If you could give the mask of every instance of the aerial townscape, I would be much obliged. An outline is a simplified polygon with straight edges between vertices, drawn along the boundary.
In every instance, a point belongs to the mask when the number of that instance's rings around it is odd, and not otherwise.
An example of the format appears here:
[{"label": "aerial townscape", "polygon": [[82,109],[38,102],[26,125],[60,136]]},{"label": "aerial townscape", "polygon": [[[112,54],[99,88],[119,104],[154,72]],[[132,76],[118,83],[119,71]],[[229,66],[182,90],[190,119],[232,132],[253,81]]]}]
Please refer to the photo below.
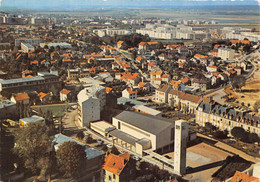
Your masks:
[{"label": "aerial townscape", "polygon": [[0,182],[73,182],[222,182],[260,182],[260,21],[259,0],[226,0],[142,0],[77,0],[73,1],[55,0],[0,0]]}]

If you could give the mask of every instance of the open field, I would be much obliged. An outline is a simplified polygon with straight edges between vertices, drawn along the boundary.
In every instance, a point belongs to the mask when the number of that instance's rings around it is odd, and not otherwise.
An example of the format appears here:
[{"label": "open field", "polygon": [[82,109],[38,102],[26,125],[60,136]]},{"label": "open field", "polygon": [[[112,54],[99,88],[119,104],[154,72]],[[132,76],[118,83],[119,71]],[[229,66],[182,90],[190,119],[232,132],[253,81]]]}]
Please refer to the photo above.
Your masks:
[{"label": "open field", "polygon": [[232,104],[241,106],[241,103],[244,102],[244,105],[247,106],[250,104],[250,109],[252,109],[252,107],[257,100],[260,100],[260,62],[256,63],[254,63],[256,70],[252,77],[247,81],[245,86],[243,87],[242,88],[241,92],[236,92],[234,91],[235,96],[239,98],[236,100],[240,102],[238,103],[236,103],[236,101],[233,103]]},{"label": "open field", "polygon": [[[67,108],[66,104],[57,104],[53,105],[45,105],[33,106],[31,107],[32,109],[37,111],[38,113],[40,109],[41,109],[43,113],[46,113],[49,109],[49,111],[53,111],[52,112],[55,117],[60,117],[64,116],[66,108]],[[69,107],[73,105],[75,105],[75,103],[69,103],[68,106]]]}]

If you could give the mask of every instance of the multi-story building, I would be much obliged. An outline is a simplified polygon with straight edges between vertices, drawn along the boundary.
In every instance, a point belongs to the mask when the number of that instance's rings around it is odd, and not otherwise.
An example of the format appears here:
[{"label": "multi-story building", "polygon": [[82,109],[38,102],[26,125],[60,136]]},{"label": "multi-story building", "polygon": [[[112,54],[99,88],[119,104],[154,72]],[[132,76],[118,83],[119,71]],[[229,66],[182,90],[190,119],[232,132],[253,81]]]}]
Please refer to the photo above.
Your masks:
[{"label": "multi-story building", "polygon": [[0,119],[3,119],[12,118],[16,116],[17,116],[17,112],[16,103],[9,100],[4,100],[0,101]]},{"label": "multi-story building", "polygon": [[82,126],[90,127],[90,123],[93,121],[96,121],[100,120],[100,113],[104,108],[106,104],[106,92],[105,87],[100,86],[98,85],[94,85],[96,86],[88,87],[80,91],[77,97],[78,97],[78,118],[81,125]]},{"label": "multi-story building", "polygon": [[24,43],[29,44],[33,46],[37,46],[40,45],[41,40],[39,39],[28,39],[24,38],[22,39],[15,39],[15,46],[21,46],[21,43]]},{"label": "multi-story building", "polygon": [[25,43],[22,42],[21,45],[21,49],[22,49],[24,53],[29,53],[27,52],[34,51],[35,50],[33,46],[29,44]]},{"label": "multi-story building", "polygon": [[123,181],[130,181],[130,180],[135,178],[135,174],[134,171],[136,170],[131,170],[130,166],[128,163],[130,158],[130,154],[128,153],[121,154],[117,155],[111,153],[105,157],[105,162],[103,166],[104,181],[118,182]]},{"label": "multi-story building", "polygon": [[247,110],[245,110],[236,106],[226,104],[222,105],[218,103],[211,100],[210,102],[201,102],[198,107],[197,109],[196,118],[196,122],[200,125],[205,127],[205,123],[209,122],[215,126],[219,127],[220,130],[225,130],[230,131],[235,127],[241,127],[243,128],[247,131],[258,134],[259,137],[260,135],[260,116],[254,114]]},{"label": "multi-story building", "polygon": [[234,58],[235,50],[233,49],[224,48],[220,47],[222,48],[218,48],[218,57],[222,58],[224,60],[233,60]]},{"label": "multi-story building", "polygon": [[67,72],[68,76],[67,77],[68,80],[76,80],[80,78],[88,77],[90,74],[88,69],[83,69],[77,68],[79,69],[68,69]]},{"label": "multi-story building", "polygon": [[31,77],[14,79],[4,80],[0,80],[0,92],[5,91],[20,92],[24,91],[29,90],[49,91],[51,89],[55,89],[60,90],[62,85],[61,81],[59,79],[56,75],[48,74],[49,75]]},{"label": "multi-story building", "polygon": [[162,86],[156,90],[155,98],[156,102],[164,103],[168,103],[168,94],[171,89],[171,86],[167,85],[164,85]]}]

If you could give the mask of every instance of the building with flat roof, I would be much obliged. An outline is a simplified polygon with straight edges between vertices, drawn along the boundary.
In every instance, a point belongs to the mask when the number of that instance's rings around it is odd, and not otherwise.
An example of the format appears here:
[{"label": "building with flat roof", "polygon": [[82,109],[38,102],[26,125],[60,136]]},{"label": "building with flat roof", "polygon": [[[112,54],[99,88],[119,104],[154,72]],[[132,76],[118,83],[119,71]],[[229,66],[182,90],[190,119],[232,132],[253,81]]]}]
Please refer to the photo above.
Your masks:
[{"label": "building with flat roof", "polygon": [[33,115],[33,116],[25,118],[20,119],[19,122],[20,126],[24,126],[30,123],[39,122],[45,123],[45,119],[42,117],[35,115]]},{"label": "building with flat roof", "polygon": [[143,113],[155,116],[160,116],[160,117],[162,116],[162,112],[152,108],[142,105],[137,105],[133,107],[137,113],[138,112]]},{"label": "building with flat roof", "polygon": [[61,82],[57,76],[55,75],[49,74],[51,75],[39,76],[31,77],[14,79],[2,80],[0,80],[0,92],[5,91],[20,92],[28,90],[32,90],[47,91],[52,88],[56,88],[56,89],[60,90],[61,86]]},{"label": "building with flat roof", "polygon": [[99,179],[101,175],[101,171],[103,163],[105,153],[103,152],[90,147],[78,141],[66,136],[62,134],[56,134],[54,137],[53,142],[53,146],[56,152],[59,148],[62,143],[70,141],[71,142],[76,142],[76,143],[85,147],[86,157],[86,159],[85,159],[82,171],[82,178],[84,174],[84,181],[91,181],[95,180],[93,178]]},{"label": "building with flat roof", "polygon": [[218,57],[219,57],[224,60],[233,60],[234,58],[235,51],[234,49],[230,49],[221,47],[222,48],[218,48]]},{"label": "building with flat roof", "polygon": [[78,118],[81,125],[82,126],[90,127],[90,124],[91,122],[100,120],[100,113],[104,108],[106,104],[106,92],[105,87],[97,85],[90,87],[88,87],[80,91],[77,97],[78,99]]},{"label": "building with flat roof", "polygon": [[21,38],[19,39],[15,39],[15,46],[21,46],[21,43],[24,43],[29,44],[33,46],[37,46],[40,45],[41,40],[39,39],[31,39]]},{"label": "building with flat roof", "polygon": [[36,50],[33,48],[35,47],[30,44],[21,42],[23,43],[21,43],[21,48],[24,53],[28,53],[28,52]]},{"label": "building with flat roof", "polygon": [[18,116],[16,105],[16,103],[9,100],[3,100],[1,101],[0,102],[0,119],[4,119],[11,118]]}]

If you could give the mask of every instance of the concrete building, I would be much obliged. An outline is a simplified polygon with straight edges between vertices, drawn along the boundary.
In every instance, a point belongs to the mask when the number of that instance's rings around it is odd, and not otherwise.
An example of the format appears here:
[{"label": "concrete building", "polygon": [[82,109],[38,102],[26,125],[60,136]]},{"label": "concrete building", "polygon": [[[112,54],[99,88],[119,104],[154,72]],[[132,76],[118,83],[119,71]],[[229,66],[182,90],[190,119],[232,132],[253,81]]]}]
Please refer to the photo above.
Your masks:
[{"label": "concrete building", "polygon": [[138,112],[148,114],[150,115],[162,117],[162,112],[159,111],[155,109],[142,105],[137,105],[133,107],[137,113]]},{"label": "concrete building", "polygon": [[25,39],[15,39],[15,46],[21,46],[21,43],[24,43],[29,44],[33,46],[37,46],[40,45],[41,40],[39,39],[29,39],[23,38]]},{"label": "concrete building", "polygon": [[234,58],[235,51],[236,50],[232,49],[223,48],[222,47],[218,49],[218,57],[219,57],[224,60],[233,60]]},{"label": "concrete building", "polygon": [[24,53],[29,53],[27,52],[34,51],[35,50],[33,46],[31,44],[23,43],[22,41],[21,46],[21,48]]},{"label": "concrete building", "polygon": [[168,94],[171,89],[171,86],[167,85],[164,85],[160,87],[161,88],[156,89],[155,96],[155,100],[160,103],[168,103]]},{"label": "concrete building", "polygon": [[79,176],[81,176],[81,180],[86,181],[98,181],[99,178],[101,182],[102,167],[105,153],[103,152],[90,147],[78,141],[68,137],[62,134],[56,134],[54,137],[53,142],[53,146],[55,151],[57,151],[62,144],[69,141],[71,142],[75,142],[80,145],[82,145],[85,149],[86,154],[86,158],[84,162],[83,160],[82,174]]},{"label": "concrete building", "polygon": [[128,29],[112,28],[108,28],[106,29],[102,29],[94,30],[93,32],[97,34],[99,37],[103,37],[107,35],[109,36],[120,35],[130,35],[132,32],[132,30]]},{"label": "concrete building", "polygon": [[41,43],[40,45],[43,49],[46,44],[49,48],[52,47],[56,48],[58,46],[63,49],[68,49],[72,48],[71,44],[65,42],[61,42],[57,43]]},{"label": "concrete building", "polygon": [[82,126],[90,127],[90,124],[91,122],[100,120],[100,113],[104,108],[106,104],[106,92],[105,87],[100,86],[96,85],[98,86],[88,87],[80,91],[77,97],[78,99],[78,118]]},{"label": "concrete building", "polygon": [[180,175],[182,175],[186,173],[186,152],[188,136],[188,123],[183,120],[179,120],[175,122],[175,132],[174,151],[174,171],[178,173]]},{"label": "concrete building", "polygon": [[18,115],[17,112],[16,103],[9,100],[3,100],[1,101],[0,102],[0,119],[3,119],[12,118]]},{"label": "concrete building", "polygon": [[52,88],[59,89],[57,90],[61,89],[61,81],[60,81],[58,76],[52,74],[48,74],[48,75],[39,76],[23,78],[14,79],[4,80],[0,80],[0,92],[5,91],[20,92],[28,90],[35,90],[44,91],[48,91]]},{"label": "concrete building", "polygon": [[173,148],[174,132],[174,121],[158,117],[136,112],[124,111],[113,118],[112,124],[116,127],[116,130],[111,131],[108,135],[112,137],[113,142],[118,144],[135,152],[142,155],[143,150],[149,149],[160,152]]}]

